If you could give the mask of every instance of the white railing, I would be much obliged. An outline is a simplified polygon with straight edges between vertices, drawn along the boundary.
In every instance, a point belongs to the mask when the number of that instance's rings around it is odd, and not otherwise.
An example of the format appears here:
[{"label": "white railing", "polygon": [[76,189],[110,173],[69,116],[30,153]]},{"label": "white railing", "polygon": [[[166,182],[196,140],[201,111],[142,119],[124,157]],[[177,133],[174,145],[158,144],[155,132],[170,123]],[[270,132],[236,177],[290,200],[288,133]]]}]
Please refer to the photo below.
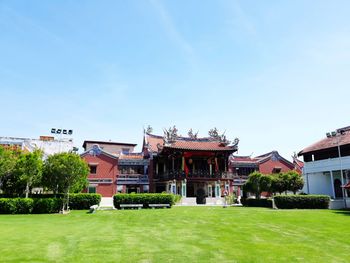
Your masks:
[{"label": "white railing", "polygon": [[[329,159],[321,160],[309,162],[305,162],[304,166],[303,171],[304,174],[308,173],[312,173],[328,171],[340,170],[340,162],[339,158],[331,158]],[[350,169],[350,156],[345,156],[347,157],[341,157],[341,161],[342,167],[343,170],[348,169]]]}]

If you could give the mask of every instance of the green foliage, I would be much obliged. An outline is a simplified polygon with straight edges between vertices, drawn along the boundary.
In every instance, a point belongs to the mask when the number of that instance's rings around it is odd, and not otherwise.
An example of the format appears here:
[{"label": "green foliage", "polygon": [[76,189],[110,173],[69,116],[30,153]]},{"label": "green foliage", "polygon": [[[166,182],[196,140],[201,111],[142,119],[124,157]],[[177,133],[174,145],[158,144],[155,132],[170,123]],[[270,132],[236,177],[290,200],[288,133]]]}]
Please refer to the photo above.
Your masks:
[{"label": "green foliage", "polygon": [[241,199],[241,203],[245,206],[252,207],[265,207],[272,208],[272,200],[270,199],[259,199],[247,198],[243,198],[245,199]]},{"label": "green foliage", "polygon": [[174,196],[171,194],[150,194],[147,193],[143,194],[117,194],[113,196],[114,205],[116,208],[120,208],[120,204],[142,204],[145,206],[143,207],[148,207],[148,204],[170,204],[170,206],[174,204]]},{"label": "green foliage", "polygon": [[69,205],[70,209],[81,210],[85,209],[89,209],[91,205],[99,205],[99,204],[101,200],[101,195],[99,194],[82,193],[78,194],[70,194],[69,197]]},{"label": "green foliage", "polygon": [[283,192],[287,190],[287,185],[285,181],[285,177],[280,173],[278,174],[276,174],[272,175],[271,190],[272,193],[276,193],[277,192],[281,194]]},{"label": "green foliage", "polygon": [[277,207],[281,209],[292,209],[296,208],[301,209],[328,209],[330,200],[330,197],[326,195],[279,195],[274,197],[274,200]]},{"label": "green foliage", "polygon": [[27,198],[29,193],[33,186],[37,186],[40,184],[41,180],[43,162],[42,161],[42,152],[38,150],[31,152],[24,152],[19,150],[15,150],[0,148],[0,176],[2,183],[2,189],[6,195],[21,196],[25,191]]},{"label": "green foliage", "polygon": [[258,172],[254,172],[250,174],[246,183],[244,186],[244,190],[255,194],[256,199],[259,199],[262,191],[273,193],[281,193],[289,191],[293,191],[295,193],[302,188],[304,183],[302,176],[295,171],[289,171],[284,173],[265,175]]},{"label": "green foliage", "polygon": [[32,213],[35,214],[58,213],[60,210],[62,206],[62,199],[60,198],[33,198],[34,203],[33,204],[33,209]]},{"label": "green foliage", "polygon": [[33,203],[34,203],[33,199],[27,198],[1,198],[0,201],[0,214],[29,214],[32,212],[33,208]]},{"label": "green foliage", "polygon": [[180,202],[182,197],[183,196],[176,194],[175,196],[173,193],[173,204],[176,204]]},{"label": "green foliage", "polygon": [[74,153],[60,153],[49,156],[45,162],[43,171],[42,184],[50,190],[51,190],[55,193],[64,193],[63,210],[68,206],[68,192],[79,192],[87,186],[88,182],[87,177],[89,172],[89,168],[86,162],[80,158],[80,156]]},{"label": "green foliage", "polygon": [[250,192],[254,193],[256,198],[259,199],[262,191],[260,183],[260,180],[262,177],[264,175],[259,172],[255,171],[249,175],[248,179],[245,185],[244,190]]},{"label": "green foliage", "polygon": [[288,190],[292,191],[294,194],[303,187],[304,183],[303,177],[295,171],[290,171],[286,174],[288,174],[289,185],[288,186]]}]

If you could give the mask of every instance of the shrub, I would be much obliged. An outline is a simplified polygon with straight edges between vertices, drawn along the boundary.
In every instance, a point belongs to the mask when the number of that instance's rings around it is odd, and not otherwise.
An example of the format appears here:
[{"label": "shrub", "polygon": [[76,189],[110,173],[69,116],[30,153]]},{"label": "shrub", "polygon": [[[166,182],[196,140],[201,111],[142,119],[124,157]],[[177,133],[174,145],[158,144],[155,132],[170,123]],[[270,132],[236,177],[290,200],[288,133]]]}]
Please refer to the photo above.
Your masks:
[{"label": "shrub", "polygon": [[34,203],[33,205],[33,209],[32,213],[40,214],[47,213],[57,213],[61,210],[62,206],[62,199],[58,198],[33,198]]},{"label": "shrub", "polygon": [[146,206],[147,208],[149,204],[169,204],[170,206],[174,204],[175,199],[173,195],[171,194],[148,194],[144,193],[146,194],[118,194],[114,195],[113,202],[114,200],[114,205],[116,208],[120,208],[120,204],[143,204],[145,208]]},{"label": "shrub", "polygon": [[99,194],[84,193],[80,193],[78,194],[70,194],[69,197],[69,205],[70,209],[74,209],[79,210],[89,209],[91,205],[99,205],[99,204],[101,200],[101,195]]},{"label": "shrub", "polygon": [[0,201],[0,213],[3,214],[29,214],[32,212],[33,208],[33,199],[29,198],[1,198]]},{"label": "shrub", "polygon": [[182,197],[181,195],[173,195],[173,204],[176,204],[180,202]]},{"label": "shrub", "polygon": [[301,209],[328,209],[330,200],[330,197],[326,195],[280,195],[274,197],[275,205],[276,203],[277,208],[284,209],[292,209],[296,208]]},{"label": "shrub", "polygon": [[272,208],[272,200],[270,199],[259,199],[247,198],[243,198],[245,199],[241,199],[241,204],[242,202],[243,206],[252,207],[267,207]]}]

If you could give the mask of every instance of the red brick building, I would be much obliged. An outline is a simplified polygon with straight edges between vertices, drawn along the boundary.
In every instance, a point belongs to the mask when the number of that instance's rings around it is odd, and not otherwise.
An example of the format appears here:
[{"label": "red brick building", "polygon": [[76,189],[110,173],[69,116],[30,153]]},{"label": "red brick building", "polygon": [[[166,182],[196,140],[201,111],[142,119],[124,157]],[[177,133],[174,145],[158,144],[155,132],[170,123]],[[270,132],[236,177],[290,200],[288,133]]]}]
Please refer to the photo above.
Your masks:
[{"label": "red brick building", "polygon": [[237,186],[237,194],[239,195],[241,190],[241,186],[245,183],[248,178],[249,174],[255,171],[258,171],[264,174],[271,174],[285,172],[292,170],[296,170],[300,175],[304,163],[296,158],[293,158],[293,163],[282,157],[277,151],[273,151],[256,157],[246,156],[230,156],[229,165],[231,169],[235,175],[235,186]]},{"label": "red brick building", "polygon": [[119,192],[125,193],[138,192],[149,192],[149,182],[147,173],[148,164],[148,160],[145,160],[142,153],[133,153],[136,144],[98,141],[85,141],[83,145],[85,152],[80,155],[88,164],[90,168],[90,174],[88,175],[89,185],[85,192],[98,193],[105,197],[110,197]]}]

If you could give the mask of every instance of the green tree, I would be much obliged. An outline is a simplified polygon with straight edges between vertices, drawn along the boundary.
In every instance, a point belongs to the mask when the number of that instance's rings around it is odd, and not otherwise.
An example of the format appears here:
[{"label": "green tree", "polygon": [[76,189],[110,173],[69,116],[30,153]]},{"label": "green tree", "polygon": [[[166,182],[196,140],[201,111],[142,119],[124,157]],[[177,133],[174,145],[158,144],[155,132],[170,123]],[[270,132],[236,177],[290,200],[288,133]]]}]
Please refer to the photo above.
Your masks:
[{"label": "green tree", "polygon": [[260,199],[260,196],[262,191],[260,183],[260,180],[263,175],[259,172],[256,171],[252,173],[249,176],[244,188],[246,191],[251,192],[255,194],[256,199]]},{"label": "green tree", "polygon": [[271,192],[274,193],[280,193],[280,194],[284,192],[286,188],[286,183],[285,183],[283,175],[280,173],[278,174],[272,174],[271,176],[272,180],[271,185]]},{"label": "green tree", "polygon": [[69,192],[77,192],[81,191],[88,185],[87,176],[89,172],[89,168],[86,162],[80,158],[80,156],[74,153],[59,153],[48,157],[44,164],[42,183],[47,188],[55,193],[64,193],[63,211],[68,207],[69,197]]},{"label": "green tree", "polygon": [[288,172],[287,171],[288,177],[288,190],[292,191],[294,194],[304,186],[304,182],[303,178],[300,174],[293,170]]},{"label": "green tree", "polygon": [[4,186],[5,183],[13,173],[15,168],[19,153],[19,151],[15,150],[7,149],[1,146],[0,147],[0,190],[1,188],[4,192],[5,191]]},{"label": "green tree", "polygon": [[262,192],[266,191],[264,192],[269,192],[270,194],[271,190],[272,180],[271,175],[265,175],[263,174],[260,178],[260,189]]},{"label": "green tree", "polygon": [[33,151],[35,152],[23,153],[20,155],[16,165],[14,173],[20,182],[20,185],[25,185],[25,193],[27,198],[33,186],[40,186],[41,182],[43,164],[42,157],[43,156],[42,151],[38,150]]}]

